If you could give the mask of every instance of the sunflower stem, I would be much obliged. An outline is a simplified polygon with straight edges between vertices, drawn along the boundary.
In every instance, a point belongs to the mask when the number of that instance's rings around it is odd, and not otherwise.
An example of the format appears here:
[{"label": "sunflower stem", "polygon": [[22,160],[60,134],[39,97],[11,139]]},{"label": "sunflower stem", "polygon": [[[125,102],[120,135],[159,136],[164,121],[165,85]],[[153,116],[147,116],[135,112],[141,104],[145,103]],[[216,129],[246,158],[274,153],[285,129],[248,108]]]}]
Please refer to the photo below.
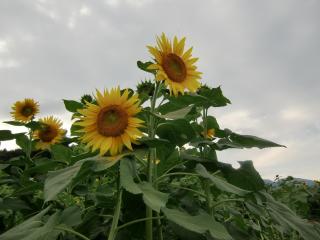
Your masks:
[{"label": "sunflower stem", "polygon": [[[211,189],[210,184],[208,180],[204,180],[203,182],[203,186],[205,191],[207,206],[208,213],[209,213],[212,217],[214,212],[213,211],[212,202]],[[202,113],[204,131],[203,132],[204,138],[207,139],[207,133],[208,129],[207,124],[207,119],[208,109],[204,107],[203,110],[203,115]],[[204,151],[205,147],[203,147],[203,149],[201,151],[202,159],[204,156]]]},{"label": "sunflower stem", "polygon": [[[148,133],[150,138],[154,138],[155,136],[155,119],[153,115],[155,113],[155,109],[158,92],[160,84],[161,83],[157,81],[155,85],[155,89],[153,95],[151,99],[150,110],[152,114],[150,114],[149,121],[149,126]],[[147,217],[146,224],[146,240],[152,240],[153,238],[153,213],[152,209],[148,206],[146,206],[146,219]],[[148,182],[153,185],[153,177],[155,169],[154,169],[156,158],[156,149],[151,147],[148,160]]]},{"label": "sunflower stem", "polygon": [[113,217],[111,228],[109,233],[108,240],[113,240],[115,239],[117,234],[117,230],[120,214],[121,210],[122,198],[123,189],[121,188],[120,179],[120,174],[118,174],[117,181],[117,201],[115,211]]}]

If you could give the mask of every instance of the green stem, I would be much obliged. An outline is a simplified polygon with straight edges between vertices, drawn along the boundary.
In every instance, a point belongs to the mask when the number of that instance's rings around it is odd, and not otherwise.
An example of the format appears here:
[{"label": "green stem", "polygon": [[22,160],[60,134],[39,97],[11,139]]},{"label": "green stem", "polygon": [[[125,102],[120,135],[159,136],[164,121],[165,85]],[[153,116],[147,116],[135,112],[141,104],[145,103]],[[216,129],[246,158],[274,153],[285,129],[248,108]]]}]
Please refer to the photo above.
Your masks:
[{"label": "green stem", "polygon": [[62,230],[73,234],[81,238],[82,239],[86,240],[90,240],[90,239],[78,232],[77,232],[70,228],[66,228],[62,226],[55,226],[54,228],[58,230]]},{"label": "green stem", "polygon": [[[154,138],[155,136],[155,117],[152,115],[155,113],[155,109],[158,92],[160,84],[161,83],[157,81],[155,85],[155,89],[151,100],[151,107],[150,112],[153,114],[150,114],[149,121],[149,126],[148,133],[150,138]],[[148,206],[146,206],[146,218],[148,218],[146,221],[146,240],[152,240],[153,238],[153,220],[152,222],[153,213],[152,209]],[[147,178],[149,183],[153,185],[153,178],[154,170],[153,168],[155,164],[154,164],[156,160],[156,150],[157,149],[154,148],[150,149],[150,153],[148,159],[148,171]]]},{"label": "green stem", "polygon": [[122,225],[117,227],[117,231],[121,229],[137,223],[149,220],[160,219],[164,218],[163,215],[162,217],[158,217],[146,218],[137,219],[126,223]]},{"label": "green stem", "polygon": [[123,189],[121,188],[120,181],[120,176],[118,176],[118,189],[117,204],[115,210],[111,227],[110,232],[108,238],[108,240],[114,240],[116,236],[117,232],[118,223],[120,215],[121,209],[122,197]]},{"label": "green stem", "polygon": [[188,162],[188,160],[184,161],[174,165],[162,174],[163,175],[167,174],[172,170],[178,166]]}]

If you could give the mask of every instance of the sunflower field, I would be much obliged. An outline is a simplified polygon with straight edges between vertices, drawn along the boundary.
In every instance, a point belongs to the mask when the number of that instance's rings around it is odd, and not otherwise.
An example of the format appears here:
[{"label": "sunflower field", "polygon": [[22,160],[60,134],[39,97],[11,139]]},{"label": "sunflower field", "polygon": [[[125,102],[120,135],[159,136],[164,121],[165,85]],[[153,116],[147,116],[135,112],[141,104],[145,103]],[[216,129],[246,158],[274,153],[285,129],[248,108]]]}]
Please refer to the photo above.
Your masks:
[{"label": "sunflower field", "polygon": [[94,94],[87,94],[76,100],[63,100],[66,109],[70,114],[72,121],[71,129],[63,129],[61,120],[54,116],[36,118],[42,107],[36,100],[29,98],[20,100],[13,104],[11,112],[12,120],[4,122],[14,126],[21,131],[15,134],[8,130],[0,130],[0,141],[15,140],[19,149],[9,152],[2,151],[0,157],[0,240],[52,240],[56,239],[111,240],[214,240],[255,240],[296,240],[300,239],[313,240],[320,239],[320,185],[317,181],[311,188],[292,179],[278,180],[277,188],[266,184],[254,167],[252,161],[242,161],[236,170],[231,164],[219,162],[216,152],[231,149],[285,147],[279,144],[256,136],[239,134],[229,129],[220,128],[218,120],[210,114],[214,108],[223,107],[231,103],[219,87],[212,87],[201,83],[201,75],[196,64],[198,59],[192,56],[193,48],[185,48],[185,38],[179,39],[175,36],[172,40],[163,34],[156,39],[156,45],[147,47],[153,61],[138,61],[137,66],[153,79],[138,83],[136,89],[115,87],[107,89],[96,90]]}]

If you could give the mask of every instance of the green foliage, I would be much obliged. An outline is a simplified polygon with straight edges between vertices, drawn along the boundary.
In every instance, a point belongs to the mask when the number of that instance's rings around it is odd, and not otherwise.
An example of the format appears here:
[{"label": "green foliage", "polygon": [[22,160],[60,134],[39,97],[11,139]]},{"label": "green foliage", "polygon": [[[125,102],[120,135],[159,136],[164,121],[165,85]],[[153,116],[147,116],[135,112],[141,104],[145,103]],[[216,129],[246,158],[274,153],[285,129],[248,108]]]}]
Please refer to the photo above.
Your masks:
[{"label": "green foliage", "polygon": [[[41,128],[41,124],[35,120],[24,123],[9,120],[5,123],[18,127],[25,127],[27,131],[15,134],[8,130],[0,130],[0,141],[16,140],[19,149],[11,152],[0,151],[0,239],[8,240],[13,239],[37,240],[44,239],[91,239],[96,240],[103,239],[116,240],[126,239],[139,240],[143,239],[170,240],[199,240],[226,239],[245,240],[249,239],[278,240],[302,239],[311,240],[320,238],[319,212],[320,200],[320,184],[315,184],[312,188],[300,183],[291,178],[276,181],[273,185],[266,185],[254,166],[253,161],[242,161],[236,170],[231,164],[219,162],[217,152],[232,149],[285,147],[274,142],[254,136],[238,134],[228,129],[221,129],[215,116],[207,116],[208,109],[226,106],[232,102],[224,95],[220,87],[214,88],[203,86],[195,93],[186,93],[171,97],[163,82],[145,81],[137,87],[143,110],[137,117],[141,118],[145,121],[144,136],[133,143],[133,151],[125,150],[117,156],[100,156],[88,150],[81,141],[80,126],[72,124],[71,131],[72,138],[65,138],[61,143],[52,145],[46,150],[36,150],[32,135],[35,130]],[[79,109],[85,108],[85,102],[98,103],[89,95],[84,95],[80,102],[72,100],[64,100],[65,107],[72,114],[71,119],[80,117]],[[147,69],[152,62],[137,62],[138,68],[155,75],[156,71]],[[203,131],[214,128],[214,138],[204,136]],[[130,89],[130,97],[134,92]]]}]

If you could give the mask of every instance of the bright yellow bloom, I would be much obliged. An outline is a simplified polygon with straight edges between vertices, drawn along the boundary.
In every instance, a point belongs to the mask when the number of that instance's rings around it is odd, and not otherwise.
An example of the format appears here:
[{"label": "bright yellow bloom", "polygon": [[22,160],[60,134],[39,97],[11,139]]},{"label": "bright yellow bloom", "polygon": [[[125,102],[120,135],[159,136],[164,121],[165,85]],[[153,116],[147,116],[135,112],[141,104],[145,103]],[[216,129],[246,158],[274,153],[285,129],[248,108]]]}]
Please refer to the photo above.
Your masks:
[{"label": "bright yellow bloom", "polygon": [[41,150],[49,149],[50,146],[60,142],[64,136],[66,132],[62,127],[62,123],[59,119],[55,118],[52,116],[48,117],[46,117],[38,120],[42,125],[41,129],[39,129],[35,130],[34,135],[34,139],[39,141],[36,144],[36,149],[43,149]]},{"label": "bright yellow bloom", "polygon": [[215,135],[215,130],[213,129],[208,129],[206,135],[204,131],[200,133],[204,136],[204,137],[209,139],[213,139]]},{"label": "bright yellow bloom", "polygon": [[195,92],[200,86],[200,82],[199,82],[202,73],[197,71],[197,67],[193,64],[199,59],[192,57],[192,47],[185,52],[184,53],[185,38],[183,38],[179,41],[176,36],[174,38],[173,45],[170,41],[165,35],[166,34],[162,33],[161,38],[157,36],[157,46],[153,47],[151,46],[147,46],[150,53],[154,56],[156,63],[149,66],[148,69],[152,69],[157,70],[156,75],[156,79],[160,81],[164,80],[165,84],[170,87],[170,92],[177,96],[179,92],[183,94],[185,89],[187,89],[191,92]]},{"label": "bright yellow bloom", "polygon": [[16,101],[12,107],[12,110],[11,114],[15,121],[28,122],[39,112],[39,106],[38,102],[37,102],[32,99],[27,98],[22,101]]},{"label": "bright yellow bloom", "polygon": [[112,156],[114,156],[122,152],[123,146],[125,146],[132,151],[131,143],[143,135],[142,133],[138,128],[143,126],[143,121],[134,116],[141,111],[138,95],[129,96],[129,92],[126,88],[121,95],[119,86],[118,88],[112,88],[111,91],[106,90],[102,93],[97,90],[96,93],[96,98],[97,104],[87,103],[86,108],[78,111],[79,113],[83,115],[80,122],[74,123],[84,128],[79,131],[85,134],[80,138],[82,142],[86,143],[88,147],[91,147],[93,152],[99,149],[100,155],[104,155],[108,150]]}]

